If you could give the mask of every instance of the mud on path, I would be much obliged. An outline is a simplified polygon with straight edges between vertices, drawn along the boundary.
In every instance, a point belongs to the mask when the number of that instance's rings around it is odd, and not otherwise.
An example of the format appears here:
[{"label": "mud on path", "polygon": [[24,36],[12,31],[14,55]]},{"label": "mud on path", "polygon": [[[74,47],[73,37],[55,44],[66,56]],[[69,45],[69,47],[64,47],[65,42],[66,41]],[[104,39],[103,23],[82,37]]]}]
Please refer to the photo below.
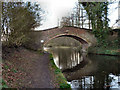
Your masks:
[{"label": "mud on path", "polygon": [[55,87],[53,81],[54,83],[54,80],[50,70],[49,63],[50,59],[49,61],[49,54],[45,53],[46,54],[41,54],[35,51],[33,51],[26,49],[22,47],[21,48],[15,49],[8,48],[3,50],[3,78],[6,83],[7,83],[8,87],[13,88],[23,88],[21,87],[28,88],[53,88]]}]

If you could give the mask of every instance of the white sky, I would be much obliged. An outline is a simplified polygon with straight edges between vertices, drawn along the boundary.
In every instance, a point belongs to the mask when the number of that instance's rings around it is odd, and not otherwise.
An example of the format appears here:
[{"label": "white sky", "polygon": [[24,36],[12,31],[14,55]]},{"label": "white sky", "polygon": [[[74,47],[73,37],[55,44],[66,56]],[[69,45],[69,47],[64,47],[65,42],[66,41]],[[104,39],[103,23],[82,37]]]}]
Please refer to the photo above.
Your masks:
[{"label": "white sky", "polygon": [[[26,0],[29,1],[38,2],[41,6],[42,8],[45,12],[45,16],[46,16],[40,27],[36,28],[36,30],[43,30],[49,28],[55,27],[58,26],[58,19],[59,21],[61,17],[66,15],[69,14],[70,10],[71,12],[75,5],[75,2],[79,1],[77,0]],[[115,9],[118,5],[118,3],[114,3],[114,4],[109,5],[109,14],[108,19],[109,17],[110,21],[109,25],[111,26],[115,23],[118,18],[118,9],[119,8]]]},{"label": "white sky", "polygon": [[[110,20],[109,26],[113,26],[113,24],[115,24],[114,26],[117,26],[117,23],[116,25],[115,23],[118,18],[118,8],[115,7],[118,7],[118,2],[115,3],[110,5],[109,5],[108,9],[109,7],[108,17]],[[115,10],[115,8],[116,8],[116,9]]]},{"label": "white sky", "polygon": [[68,14],[68,12],[72,11],[72,10],[75,5],[75,2],[78,0],[39,0],[39,4],[40,3],[42,8],[46,11],[46,21],[45,19],[43,25],[35,29],[41,30],[42,28],[42,30],[45,29],[54,27],[58,26],[58,22],[62,16],[64,16]]}]

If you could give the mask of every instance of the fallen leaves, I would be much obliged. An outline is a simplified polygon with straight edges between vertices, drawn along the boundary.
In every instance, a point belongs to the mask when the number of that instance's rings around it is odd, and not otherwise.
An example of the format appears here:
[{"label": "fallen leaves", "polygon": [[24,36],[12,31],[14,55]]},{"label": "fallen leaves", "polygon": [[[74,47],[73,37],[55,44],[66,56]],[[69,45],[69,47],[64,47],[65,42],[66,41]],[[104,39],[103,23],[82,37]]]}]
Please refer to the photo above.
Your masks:
[{"label": "fallen leaves", "polygon": [[[7,85],[12,88],[13,87],[14,88],[15,87],[20,87],[22,85],[22,81],[23,81],[27,74],[25,72],[18,70],[16,70],[14,66],[13,66],[8,63],[4,63],[2,66],[3,70],[2,75],[3,73],[3,78]],[[17,86],[16,85],[17,83]]]}]

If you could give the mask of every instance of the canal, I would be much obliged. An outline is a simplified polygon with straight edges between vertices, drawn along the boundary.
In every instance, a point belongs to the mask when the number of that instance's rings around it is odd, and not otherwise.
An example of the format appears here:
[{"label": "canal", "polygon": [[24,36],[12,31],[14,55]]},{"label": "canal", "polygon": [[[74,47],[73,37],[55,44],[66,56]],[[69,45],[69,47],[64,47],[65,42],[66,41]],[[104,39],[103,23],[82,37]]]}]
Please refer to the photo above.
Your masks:
[{"label": "canal", "polygon": [[119,90],[120,86],[120,57],[114,56],[97,55],[89,54],[81,52],[81,48],[79,47],[67,47],[59,46],[57,47],[44,47],[44,50],[47,51],[53,55],[54,61],[57,67],[61,69],[61,70],[68,82],[71,86],[73,88],[78,88],[85,89],[90,88],[88,89],[101,88],[107,89],[109,88],[113,89],[117,89]]}]

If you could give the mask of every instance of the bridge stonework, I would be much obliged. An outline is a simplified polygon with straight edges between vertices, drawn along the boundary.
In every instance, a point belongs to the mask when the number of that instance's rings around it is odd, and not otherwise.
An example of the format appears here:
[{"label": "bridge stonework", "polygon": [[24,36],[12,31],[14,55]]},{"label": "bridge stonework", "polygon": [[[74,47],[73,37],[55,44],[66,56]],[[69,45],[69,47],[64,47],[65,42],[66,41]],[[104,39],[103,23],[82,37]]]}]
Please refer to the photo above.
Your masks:
[{"label": "bridge stonework", "polygon": [[44,46],[51,40],[58,37],[71,37],[79,41],[80,41],[81,45],[82,43],[83,48],[87,48],[91,46],[91,45],[95,45],[96,43],[96,39],[94,35],[93,35],[89,29],[85,29],[74,27],[66,27],[58,28],[60,27],[57,27],[49,29],[40,31],[34,31],[32,32],[32,36],[35,38],[33,44],[34,42],[34,46],[36,49],[40,49]]}]

